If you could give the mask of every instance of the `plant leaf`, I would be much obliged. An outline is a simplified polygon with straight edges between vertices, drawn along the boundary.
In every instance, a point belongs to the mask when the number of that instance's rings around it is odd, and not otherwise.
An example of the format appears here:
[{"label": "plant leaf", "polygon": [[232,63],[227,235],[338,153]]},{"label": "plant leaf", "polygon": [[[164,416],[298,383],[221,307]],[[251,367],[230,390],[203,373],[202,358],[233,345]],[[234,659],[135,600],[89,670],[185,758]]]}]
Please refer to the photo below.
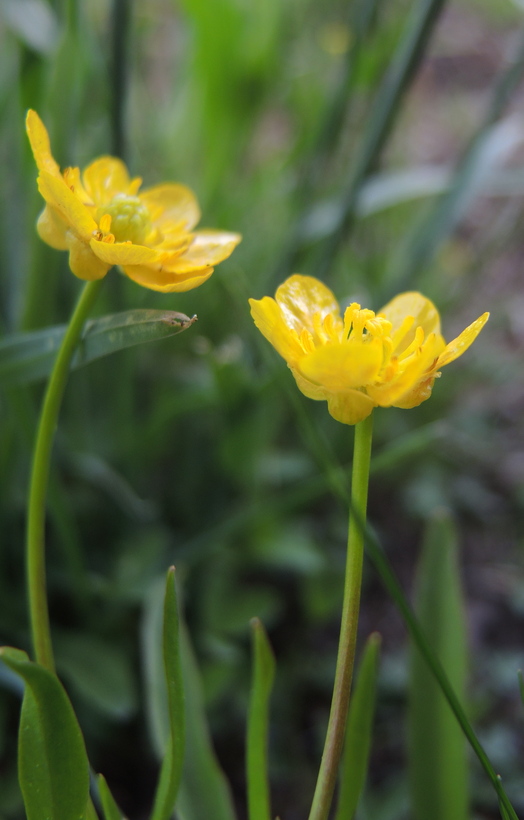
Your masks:
[{"label": "plant leaf", "polygon": [[365,646],[349,708],[344,750],[341,772],[341,781],[335,820],[351,820],[355,813],[364,785],[368,767],[376,694],[376,686],[378,674],[378,665],[381,637],[374,632],[369,638]]},{"label": "plant leaf", "polygon": [[[189,318],[183,314],[171,311],[151,310],[131,310],[88,321],[85,326],[71,365],[72,369],[83,366],[98,358],[141,343],[168,337],[179,333],[191,326],[196,320],[196,316]],[[66,326],[55,326],[32,332],[16,334],[0,340],[0,379],[3,384],[20,384],[32,382],[47,377],[51,371],[58,350],[66,330]]]},{"label": "plant leaf", "polygon": [[68,696],[57,678],[41,665],[30,661],[25,652],[9,647],[1,647],[0,659],[23,679],[26,685],[21,714],[19,740],[19,778],[28,820],[83,820],[86,814],[89,792],[89,766],[82,734]]},{"label": "plant leaf", "polygon": [[[183,775],[177,806],[185,820],[228,820],[235,820],[235,813],[228,783],[218,763],[212,744],[206,717],[199,671],[186,630],[181,628],[181,644],[186,700],[186,750]],[[206,787],[202,788],[204,782]]]},{"label": "plant leaf", "polygon": [[104,816],[104,820],[124,820],[124,816],[117,805],[114,799],[103,775],[99,773],[97,780],[99,794]]},{"label": "plant leaf", "polygon": [[247,726],[247,774],[248,812],[249,820],[271,820],[270,797],[268,774],[268,715],[269,701],[275,673],[275,659],[268,639],[263,626],[258,618],[254,618],[251,622],[253,642],[253,652],[254,658],[252,683]]},{"label": "plant leaf", "polygon": [[165,756],[162,764],[151,820],[169,820],[173,812],[181,778],[184,753],[185,731],[184,708],[184,696],[180,650],[179,624],[175,582],[175,568],[171,567],[167,575],[164,604],[163,639],[163,655],[169,718],[169,734]]},{"label": "plant leaf", "polygon": [[395,121],[401,109],[401,103],[415,76],[426,52],[427,46],[445,4],[445,0],[419,0],[412,8],[392,63],[379,89],[357,152],[355,160],[332,234],[326,241],[319,256],[319,265],[320,277],[325,276],[330,268],[341,242],[346,240],[355,216],[358,195],[364,181],[368,176],[386,144]]},{"label": "plant leaf", "polygon": [[[409,768],[414,814],[420,820],[465,820],[469,816],[468,773],[465,740],[450,708],[420,653],[416,650],[412,653],[411,664],[408,720],[409,752]],[[430,643],[440,660],[459,698],[464,699],[467,653],[465,624],[458,566],[456,532],[451,518],[442,510],[430,521],[424,541],[416,578],[416,611]]]},{"label": "plant leaf", "polygon": [[[186,736],[184,762],[181,783],[176,806],[177,815],[184,820],[236,820],[228,783],[216,759],[207,723],[199,671],[183,621],[180,618],[180,647],[185,697],[185,714]],[[142,649],[144,661],[148,709],[151,735],[157,754],[162,755],[168,741],[169,717],[167,707],[166,685],[161,648],[162,601],[159,584],[154,582],[148,595],[142,634]]]}]

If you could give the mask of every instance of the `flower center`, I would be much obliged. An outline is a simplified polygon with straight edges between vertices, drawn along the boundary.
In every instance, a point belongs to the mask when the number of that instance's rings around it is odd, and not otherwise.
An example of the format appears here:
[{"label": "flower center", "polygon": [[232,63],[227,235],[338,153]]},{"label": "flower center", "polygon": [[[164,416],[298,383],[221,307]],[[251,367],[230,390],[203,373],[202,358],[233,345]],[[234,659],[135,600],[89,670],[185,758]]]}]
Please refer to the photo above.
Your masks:
[{"label": "flower center", "polygon": [[114,235],[117,242],[124,242],[129,241],[135,244],[144,244],[152,229],[150,215],[148,210],[138,197],[120,193],[115,195],[109,204],[98,209],[97,215],[98,221],[107,213],[111,218],[111,231]]}]

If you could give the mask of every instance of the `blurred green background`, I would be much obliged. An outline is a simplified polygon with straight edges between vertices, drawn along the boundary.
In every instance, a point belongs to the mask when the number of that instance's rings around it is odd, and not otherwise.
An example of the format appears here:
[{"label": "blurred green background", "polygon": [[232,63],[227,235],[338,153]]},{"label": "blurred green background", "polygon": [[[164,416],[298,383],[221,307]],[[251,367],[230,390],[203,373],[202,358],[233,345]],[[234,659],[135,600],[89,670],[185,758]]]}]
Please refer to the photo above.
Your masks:
[{"label": "blurred green background", "polygon": [[[179,336],[120,352],[71,374],[57,434],[49,499],[48,584],[58,666],[86,735],[90,759],[131,818],[146,817],[157,769],[146,651],[162,575],[176,563],[187,621],[202,675],[208,714],[219,758],[229,778],[241,818],[245,816],[244,730],[249,681],[249,618],[260,616],[274,645],[278,670],[272,709],[271,764],[275,812],[289,820],[305,816],[314,786],[332,685],[342,587],[352,429],[333,422],[324,405],[299,395],[287,368],[252,325],[246,299],[270,294],[293,271],[322,277],[344,304],[354,300],[376,310],[400,290],[419,289],[438,304],[447,341],[487,309],[492,319],[471,350],[436,382],[432,399],[415,410],[377,409],[369,518],[408,593],[427,523],[445,510],[455,528],[466,603],[469,651],[466,708],[517,806],[524,807],[523,710],[517,687],[524,631],[523,511],[524,505],[524,281],[522,277],[524,8],[520,0],[416,1],[342,0],[0,0],[0,331],[4,336],[66,322],[81,285],[67,268],[67,256],[42,245],[33,226],[42,205],[24,126],[25,110],[35,107],[49,129],[56,161],[82,167],[101,153],[119,154],[146,186],[173,179],[192,187],[202,207],[202,225],[242,232],[243,243],[202,288],[182,294],[157,295],[111,271],[96,307],[97,316],[135,308],[165,308],[198,315],[198,323]],[[377,629],[383,637],[375,731],[363,820],[412,819],[406,761],[407,641],[403,624],[371,566],[365,568],[361,638]],[[26,484],[43,382],[26,385],[0,384],[0,643],[29,649],[23,555]],[[0,819],[23,818],[16,777],[17,684],[3,668],[0,672]],[[471,767],[472,819],[499,817],[489,786],[475,761]]]}]

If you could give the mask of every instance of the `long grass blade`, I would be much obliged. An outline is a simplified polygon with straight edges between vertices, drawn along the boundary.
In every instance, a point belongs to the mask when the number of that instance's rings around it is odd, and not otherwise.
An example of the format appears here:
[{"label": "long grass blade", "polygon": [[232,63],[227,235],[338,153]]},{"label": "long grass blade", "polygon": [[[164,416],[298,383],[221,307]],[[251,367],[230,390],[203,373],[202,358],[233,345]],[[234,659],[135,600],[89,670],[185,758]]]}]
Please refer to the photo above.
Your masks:
[{"label": "long grass blade", "polygon": [[182,657],[186,696],[186,751],[183,775],[177,808],[186,820],[207,820],[212,817],[216,820],[235,820],[235,813],[228,783],[217,761],[206,720],[200,678],[187,633],[182,629]]},{"label": "long grass blade", "polygon": [[[376,17],[378,7],[383,0],[358,0],[350,12],[350,28],[353,34],[352,43],[347,55],[344,68],[337,87],[327,107],[316,137],[297,184],[296,198],[302,208],[309,200],[324,168],[326,159],[335,150],[342,128],[351,107],[356,69],[363,48],[368,39]],[[308,220],[310,213],[304,218],[304,213],[299,213],[298,219],[290,232],[290,239],[279,263],[276,278],[279,280],[297,266],[304,233],[304,225]]]},{"label": "long grass blade", "polygon": [[319,274],[321,278],[327,274],[340,245],[347,236],[353,220],[359,190],[364,180],[370,173],[387,140],[396,117],[400,110],[401,102],[415,76],[432,33],[445,4],[445,0],[420,0],[409,18],[405,33],[397,52],[395,59],[380,88],[374,103],[368,125],[363,134],[360,149],[350,175],[347,191],[341,202],[337,222],[332,234],[323,245],[319,260]]},{"label": "long grass blade", "polygon": [[129,54],[128,50],[129,46],[128,41],[131,19],[132,0],[113,0],[112,15],[112,57],[111,84],[111,104],[110,108],[112,139],[112,154],[125,159],[126,149],[124,119],[129,69],[128,62]]},{"label": "long grass blade", "polygon": [[169,820],[173,813],[180,783],[184,756],[185,734],[185,724],[184,691],[180,650],[180,634],[175,581],[175,570],[172,566],[167,575],[164,603],[163,642],[163,654],[169,723],[169,734],[166,752],[162,765],[152,813],[151,820]]},{"label": "long grass blade", "polygon": [[102,805],[104,820],[123,820],[123,815],[116,803],[104,777],[101,773],[97,779],[100,801]]},{"label": "long grass blade", "polygon": [[[184,820],[207,820],[211,816],[216,820],[235,820],[235,813],[228,783],[219,765],[214,751],[206,718],[200,675],[187,633],[181,621],[180,647],[185,697],[185,748],[182,778],[176,806],[177,815]],[[161,649],[162,613],[159,584],[155,583],[148,594],[142,636],[142,649],[146,680],[147,703],[152,738],[157,754],[161,756],[168,740],[169,717],[167,707],[166,686]]]},{"label": "long grass blade", "polygon": [[247,726],[247,762],[248,815],[250,820],[271,820],[270,799],[268,772],[268,715],[269,701],[275,673],[275,662],[272,650],[262,623],[255,617],[251,622],[253,643],[253,674]]},{"label": "long grass blade", "polygon": [[375,633],[370,636],[365,646],[349,708],[343,759],[341,769],[341,781],[335,820],[351,820],[354,816],[365,782],[369,761],[369,754],[371,746],[373,720],[375,709],[379,654],[381,641],[380,635]]},{"label": "long grass blade", "polygon": [[[465,738],[438,684],[420,653],[415,648],[411,656],[408,708],[408,758],[413,810],[417,820],[466,820],[469,816],[468,773]],[[457,696],[463,699],[465,691],[467,659],[466,631],[457,555],[457,538],[452,519],[443,511],[433,517],[426,531],[416,577],[415,607],[421,626],[447,674]]]}]

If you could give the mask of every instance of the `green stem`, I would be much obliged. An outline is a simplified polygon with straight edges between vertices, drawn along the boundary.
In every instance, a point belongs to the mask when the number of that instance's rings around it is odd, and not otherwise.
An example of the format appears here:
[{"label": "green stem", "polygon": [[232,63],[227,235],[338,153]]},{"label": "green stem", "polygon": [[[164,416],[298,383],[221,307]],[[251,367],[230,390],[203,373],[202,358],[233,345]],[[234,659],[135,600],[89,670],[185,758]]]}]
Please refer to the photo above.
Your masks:
[{"label": "green stem", "polygon": [[372,435],[372,414],[355,426],[355,433],[350,512],[343,608],[339,644],[332,701],[325,743],[309,820],[327,820],[337,778],[342,751],[353,671],[358,622],[364,546],[364,540]]},{"label": "green stem", "polygon": [[27,575],[31,630],[36,660],[49,670],[54,672],[54,663],[50,632],[46,587],[45,558],[45,528],[46,498],[51,454],[58,415],[72,357],[80,336],[86,318],[95,300],[103,279],[86,283],[78,301],[56,359],[47,387],[40,418],[34,452],[27,511]]}]

